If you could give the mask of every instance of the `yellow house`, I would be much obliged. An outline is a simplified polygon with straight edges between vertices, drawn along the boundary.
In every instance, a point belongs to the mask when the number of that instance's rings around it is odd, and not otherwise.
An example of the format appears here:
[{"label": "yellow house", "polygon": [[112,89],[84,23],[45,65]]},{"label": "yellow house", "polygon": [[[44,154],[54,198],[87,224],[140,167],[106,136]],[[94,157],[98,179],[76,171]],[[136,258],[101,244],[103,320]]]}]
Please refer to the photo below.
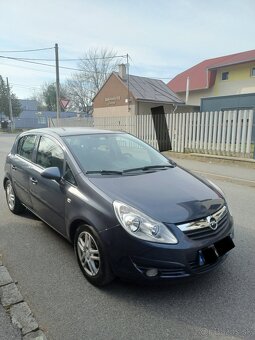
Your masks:
[{"label": "yellow house", "polygon": [[185,101],[186,105],[201,105],[201,111],[209,111],[240,108],[255,108],[255,50],[243,52],[206,60],[194,66],[178,75],[168,83],[169,88],[176,93],[181,99]]}]

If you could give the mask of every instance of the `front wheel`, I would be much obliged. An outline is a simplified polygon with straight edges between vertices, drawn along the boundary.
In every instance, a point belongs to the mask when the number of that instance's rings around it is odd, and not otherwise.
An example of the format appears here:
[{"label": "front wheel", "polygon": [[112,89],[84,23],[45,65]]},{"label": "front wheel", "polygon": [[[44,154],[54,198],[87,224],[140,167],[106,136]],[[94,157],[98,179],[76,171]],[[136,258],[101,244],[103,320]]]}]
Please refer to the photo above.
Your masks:
[{"label": "front wheel", "polygon": [[11,212],[15,214],[18,214],[22,213],[25,209],[18,197],[16,195],[13,188],[12,184],[10,180],[7,180],[6,185],[5,183],[6,198],[8,206]]},{"label": "front wheel", "polygon": [[84,275],[90,283],[96,286],[103,286],[109,283],[113,280],[114,276],[112,272],[108,261],[107,256],[102,243],[99,237],[95,231],[90,227],[86,225],[81,225],[77,230],[75,235],[74,244],[75,251],[79,265]]}]

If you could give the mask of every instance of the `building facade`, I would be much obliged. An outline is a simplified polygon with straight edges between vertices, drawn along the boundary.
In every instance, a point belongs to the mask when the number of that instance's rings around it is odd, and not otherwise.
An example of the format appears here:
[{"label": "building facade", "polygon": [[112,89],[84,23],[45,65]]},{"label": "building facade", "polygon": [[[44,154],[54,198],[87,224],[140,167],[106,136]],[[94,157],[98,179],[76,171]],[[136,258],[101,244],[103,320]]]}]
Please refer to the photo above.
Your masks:
[{"label": "building facade", "polygon": [[255,94],[255,50],[254,50],[206,60],[198,64],[178,75],[168,83],[168,86],[177,93],[180,98],[190,105],[200,105],[202,111],[206,106],[206,100],[211,103],[207,105],[213,110],[218,110],[219,97],[221,97],[223,102],[223,97],[236,96],[223,105],[230,109],[234,109],[240,106],[236,106],[238,101],[242,102],[242,106],[246,108],[254,108],[253,102],[252,102],[247,94]]},{"label": "building facade", "polygon": [[184,112],[191,111],[195,108],[187,107],[185,106],[183,101],[161,80],[142,77],[127,74],[126,71],[125,65],[119,65],[119,72],[113,72],[99,91],[93,100],[93,116],[96,117],[128,116],[137,115],[151,114],[151,109],[158,107],[163,107],[165,113],[178,112]]}]

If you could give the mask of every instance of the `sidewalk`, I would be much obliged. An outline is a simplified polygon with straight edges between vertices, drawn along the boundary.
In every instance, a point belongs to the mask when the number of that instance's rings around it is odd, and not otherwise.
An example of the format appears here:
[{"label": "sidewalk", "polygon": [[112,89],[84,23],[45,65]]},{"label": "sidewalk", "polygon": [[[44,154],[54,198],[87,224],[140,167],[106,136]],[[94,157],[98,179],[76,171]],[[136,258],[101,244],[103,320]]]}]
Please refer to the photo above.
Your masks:
[{"label": "sidewalk", "polygon": [[177,164],[205,177],[221,180],[239,183],[240,184],[255,187],[255,162],[237,161],[238,160],[226,159],[227,158],[222,159],[211,157],[197,156],[193,156],[190,154],[180,154],[169,152],[164,152],[164,155],[174,160]]},{"label": "sidewalk", "polygon": [[12,279],[7,269],[2,262],[2,256],[0,253],[0,340],[47,340],[45,335],[40,328],[32,313],[28,304],[24,301],[16,283]]},{"label": "sidewalk", "polygon": [[11,322],[10,318],[6,313],[6,312],[0,303],[0,340],[22,340],[20,331],[11,324]]}]

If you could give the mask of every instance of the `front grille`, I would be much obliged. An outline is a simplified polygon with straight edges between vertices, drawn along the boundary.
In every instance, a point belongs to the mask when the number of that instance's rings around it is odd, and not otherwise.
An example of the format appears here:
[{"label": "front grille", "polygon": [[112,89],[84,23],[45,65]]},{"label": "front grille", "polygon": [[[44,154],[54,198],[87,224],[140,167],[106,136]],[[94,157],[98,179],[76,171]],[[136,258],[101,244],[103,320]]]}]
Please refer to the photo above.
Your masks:
[{"label": "front grille", "polygon": [[213,269],[213,267],[215,267],[226,258],[226,255],[223,256],[218,258],[218,260],[214,263],[205,264],[201,265],[199,264],[197,259],[192,261],[189,261],[190,269],[191,267],[192,272],[197,273],[202,273],[207,271],[211,269]]},{"label": "front grille", "polygon": [[218,226],[216,230],[211,229],[210,227],[206,227],[201,229],[193,230],[188,230],[184,231],[184,234],[193,240],[199,240],[215,236],[220,233],[224,231],[228,228],[229,222],[229,220],[227,210],[225,214],[218,222]]}]

